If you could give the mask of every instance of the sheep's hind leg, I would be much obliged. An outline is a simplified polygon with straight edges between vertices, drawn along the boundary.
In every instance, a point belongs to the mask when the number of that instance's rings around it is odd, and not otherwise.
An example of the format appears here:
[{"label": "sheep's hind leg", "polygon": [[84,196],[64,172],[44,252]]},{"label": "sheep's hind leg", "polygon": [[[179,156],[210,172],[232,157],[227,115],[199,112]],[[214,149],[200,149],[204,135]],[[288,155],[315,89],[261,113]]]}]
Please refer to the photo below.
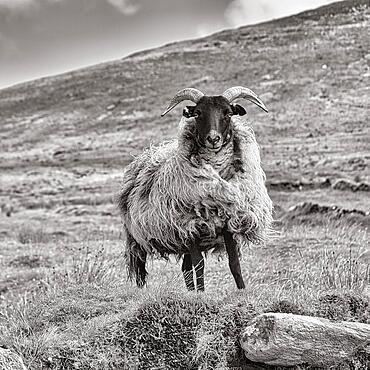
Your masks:
[{"label": "sheep's hind leg", "polygon": [[182,266],[182,271],[187,289],[190,290],[194,290],[195,288],[193,276],[193,272],[191,255],[189,254],[184,254]]},{"label": "sheep's hind leg", "polygon": [[191,258],[193,267],[195,271],[196,279],[196,285],[197,291],[204,291],[204,260],[203,256],[201,252],[198,248],[198,242],[196,242],[192,248],[190,250]]},{"label": "sheep's hind leg", "polygon": [[127,236],[126,244],[126,248],[125,255],[128,273],[128,276],[130,280],[135,277],[137,286],[141,288],[145,285],[146,278],[147,272],[145,268],[147,256],[147,253],[144,248],[137,243],[130,233],[129,234],[126,229],[126,238]]},{"label": "sheep's hind leg", "polygon": [[244,289],[245,287],[241,271],[239,257],[237,244],[233,238],[232,234],[228,230],[224,229],[223,232],[224,239],[229,260],[229,266],[232,274],[234,278],[238,289]]},{"label": "sheep's hind leg", "polygon": [[145,268],[147,256],[147,252],[145,250],[141,250],[139,255],[135,258],[137,258],[136,265],[136,283],[139,288],[141,288],[145,285],[147,272]]}]

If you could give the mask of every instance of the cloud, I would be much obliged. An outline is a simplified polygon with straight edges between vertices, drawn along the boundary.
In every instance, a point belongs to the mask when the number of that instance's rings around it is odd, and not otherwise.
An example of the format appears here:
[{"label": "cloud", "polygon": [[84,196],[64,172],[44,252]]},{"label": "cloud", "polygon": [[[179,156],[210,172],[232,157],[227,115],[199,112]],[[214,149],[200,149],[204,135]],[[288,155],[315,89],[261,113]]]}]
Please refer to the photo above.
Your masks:
[{"label": "cloud", "polygon": [[0,0],[0,8],[4,8],[14,10],[12,9],[26,8],[30,6],[33,6],[35,2],[34,0]]},{"label": "cloud", "polygon": [[[33,8],[37,8],[43,5],[52,3],[51,4],[65,1],[67,0],[0,0],[0,9],[11,11],[12,13],[19,12]],[[137,12],[140,6],[135,2],[138,0],[103,0],[117,9],[122,13],[126,15],[131,15]],[[98,0],[90,1],[84,0],[85,4],[91,5],[91,3],[96,3],[102,0]]]},{"label": "cloud", "polygon": [[131,15],[137,12],[139,8],[139,6],[138,4],[134,4],[131,0],[107,0],[108,2],[109,3],[115,7],[121,12],[126,15]]},{"label": "cloud", "polygon": [[15,13],[20,12],[31,9],[37,8],[45,4],[51,3],[51,4],[60,2],[65,0],[0,0],[0,11],[2,10],[6,10],[11,13]]},{"label": "cloud", "polygon": [[333,2],[333,0],[278,0],[280,1],[272,0],[233,0],[225,10],[225,19],[230,25],[235,27],[247,24],[251,24],[285,16],[297,13],[307,9],[314,8]]}]

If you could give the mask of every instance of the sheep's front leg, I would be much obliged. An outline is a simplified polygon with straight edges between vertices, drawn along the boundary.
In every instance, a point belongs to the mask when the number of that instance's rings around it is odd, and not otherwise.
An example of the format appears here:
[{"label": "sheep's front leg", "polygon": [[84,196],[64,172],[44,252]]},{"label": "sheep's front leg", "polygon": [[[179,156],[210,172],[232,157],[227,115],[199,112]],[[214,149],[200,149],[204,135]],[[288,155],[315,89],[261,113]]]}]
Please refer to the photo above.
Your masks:
[{"label": "sheep's front leg", "polygon": [[227,254],[229,259],[229,266],[232,274],[234,278],[238,289],[244,289],[245,287],[241,271],[238,251],[237,244],[232,235],[228,230],[224,229],[223,232]]},{"label": "sheep's front leg", "polygon": [[192,247],[190,250],[191,258],[193,267],[195,271],[196,281],[196,285],[197,291],[204,291],[204,261],[203,256],[198,247],[199,243],[200,242],[196,242]]},{"label": "sheep's front leg", "polygon": [[189,290],[193,290],[195,289],[193,277],[193,272],[191,254],[184,254],[182,266],[182,271],[187,289]]}]

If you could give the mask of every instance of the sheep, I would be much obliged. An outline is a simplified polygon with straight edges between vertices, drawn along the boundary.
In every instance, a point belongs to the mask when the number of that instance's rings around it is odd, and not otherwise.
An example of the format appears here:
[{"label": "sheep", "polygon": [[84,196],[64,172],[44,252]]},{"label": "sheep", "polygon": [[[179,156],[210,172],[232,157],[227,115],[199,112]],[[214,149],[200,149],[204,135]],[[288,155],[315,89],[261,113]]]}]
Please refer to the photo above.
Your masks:
[{"label": "sheep", "polygon": [[143,287],[146,282],[147,272],[145,267],[148,254],[166,258],[170,255],[175,255],[179,258],[183,257],[182,270],[187,290],[204,290],[204,263],[203,254],[209,250],[218,251],[226,250],[228,256],[230,269],[239,290],[245,288],[239,261],[240,249],[251,243],[257,244],[264,242],[271,228],[272,218],[272,204],[265,185],[265,174],[260,165],[260,154],[253,130],[249,124],[242,118],[246,113],[245,109],[237,104],[230,103],[238,98],[244,98],[254,103],[267,113],[267,108],[254,92],[246,87],[237,86],[227,89],[221,96],[206,96],[199,89],[187,88],[179,91],[173,98],[162,117],[184,100],[189,100],[197,104],[185,107],[179,125],[178,139],[148,148],[131,162],[126,168],[118,202],[122,217],[126,248],[125,252],[129,279],[136,278],[137,287]]}]

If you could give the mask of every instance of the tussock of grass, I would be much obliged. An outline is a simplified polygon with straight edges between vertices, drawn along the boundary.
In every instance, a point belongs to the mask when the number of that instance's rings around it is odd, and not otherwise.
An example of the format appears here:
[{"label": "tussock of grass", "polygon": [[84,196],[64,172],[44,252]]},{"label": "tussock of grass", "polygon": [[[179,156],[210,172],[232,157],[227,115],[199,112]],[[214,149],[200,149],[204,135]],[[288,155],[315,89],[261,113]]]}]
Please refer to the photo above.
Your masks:
[{"label": "tussock of grass", "polygon": [[81,284],[82,283],[89,283],[93,282],[98,283],[102,283],[111,281],[125,274],[125,262],[122,255],[120,257],[110,254],[103,242],[102,243],[96,248],[91,248],[88,244],[78,250],[81,252],[73,256],[64,270],[64,282]]},{"label": "tussock of grass", "polygon": [[354,321],[370,324],[370,304],[369,300],[359,294],[349,293],[340,294],[330,293],[320,297],[317,309],[317,315],[329,318],[333,320]]},{"label": "tussock of grass", "polygon": [[115,347],[107,343],[107,338],[116,337],[117,333],[113,330],[119,321],[120,313],[124,314],[128,304],[133,303],[130,299],[133,290],[127,290],[127,286],[116,287],[100,286],[86,283],[72,286],[70,288],[50,293],[40,300],[24,304],[19,307],[12,314],[5,317],[3,322],[7,322],[6,337],[5,343],[9,348],[9,340],[16,353],[21,353],[30,369],[42,369],[49,366],[56,369],[75,368],[80,363],[85,363],[85,368],[103,368],[104,361],[101,357],[105,354],[109,357],[109,351]]},{"label": "tussock of grass", "polygon": [[28,227],[24,225],[21,229],[19,229],[16,235],[18,241],[22,244],[26,244],[35,243],[33,244],[45,243],[50,242],[53,238],[53,236],[49,234],[42,228],[34,228]]},{"label": "tussock of grass", "polygon": [[0,349],[0,369],[8,370],[26,370],[22,361],[20,357],[12,352],[13,351],[1,348]]}]

